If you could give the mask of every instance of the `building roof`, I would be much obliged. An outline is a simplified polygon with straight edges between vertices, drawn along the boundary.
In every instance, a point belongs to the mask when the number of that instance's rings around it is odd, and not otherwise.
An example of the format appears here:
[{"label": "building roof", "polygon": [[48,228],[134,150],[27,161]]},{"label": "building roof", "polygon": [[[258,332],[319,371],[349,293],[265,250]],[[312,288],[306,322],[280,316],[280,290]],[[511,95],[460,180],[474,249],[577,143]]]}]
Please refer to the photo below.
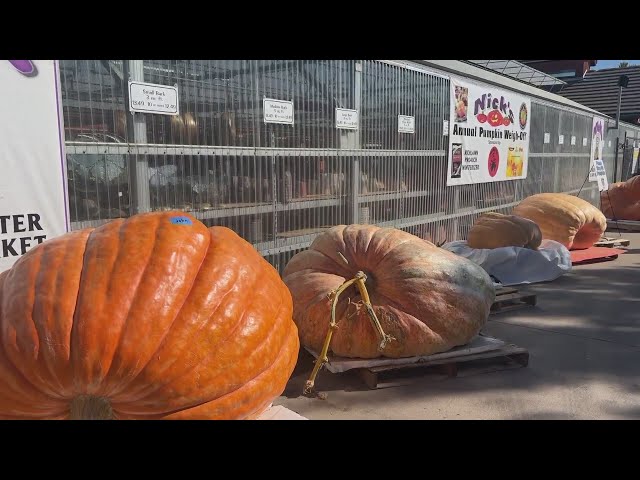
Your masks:
[{"label": "building roof", "polygon": [[540,87],[544,86],[548,87],[552,86],[565,85],[565,82],[541,71],[514,60],[467,60],[470,62],[479,66],[490,69],[524,82]]},{"label": "building roof", "polygon": [[485,69],[473,64],[467,62],[456,60],[415,60],[413,61],[434,69],[435,72],[448,73],[480,81],[484,83],[491,84],[525,94],[543,101],[551,102],[581,111],[584,113],[601,115],[605,112],[600,112],[567,98],[547,91],[511,77],[494,71]]},{"label": "building roof", "polygon": [[628,87],[622,89],[621,117],[640,117],[640,66],[630,66],[632,67],[597,70],[587,72],[583,80],[564,86],[558,93],[563,96],[612,117],[616,116],[619,91],[618,82],[619,77],[623,74],[629,77]]}]

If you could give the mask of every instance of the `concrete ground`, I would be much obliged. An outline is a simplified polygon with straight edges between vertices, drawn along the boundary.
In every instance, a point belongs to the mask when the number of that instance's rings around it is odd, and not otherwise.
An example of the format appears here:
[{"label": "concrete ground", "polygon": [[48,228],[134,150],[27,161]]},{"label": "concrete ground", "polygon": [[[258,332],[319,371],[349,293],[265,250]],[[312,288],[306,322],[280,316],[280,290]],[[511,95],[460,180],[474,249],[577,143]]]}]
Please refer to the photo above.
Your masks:
[{"label": "concrete ground", "polygon": [[[482,332],[528,349],[531,356],[528,367],[486,372],[463,371],[455,378],[414,369],[390,386],[370,391],[352,371],[337,375],[321,370],[316,385],[318,390],[328,395],[326,400],[305,398],[300,394],[312,367],[312,359],[304,352],[285,392],[276,402],[310,419],[640,419],[640,233],[623,233],[622,237],[632,241],[626,252],[613,261],[574,267],[572,272],[552,282],[517,288],[538,294],[537,307],[492,315]],[[618,237],[617,232],[607,232],[608,237]]]}]

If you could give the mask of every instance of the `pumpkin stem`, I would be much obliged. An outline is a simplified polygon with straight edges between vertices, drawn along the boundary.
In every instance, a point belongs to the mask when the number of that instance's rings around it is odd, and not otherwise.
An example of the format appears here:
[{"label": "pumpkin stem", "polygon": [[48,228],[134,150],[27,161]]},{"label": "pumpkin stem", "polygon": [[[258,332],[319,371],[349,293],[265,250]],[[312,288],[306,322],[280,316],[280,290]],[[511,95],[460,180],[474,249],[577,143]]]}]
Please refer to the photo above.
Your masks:
[{"label": "pumpkin stem", "polygon": [[395,338],[385,333],[373,309],[365,284],[367,277],[364,272],[359,271],[354,278],[346,281],[336,290],[329,294],[329,298],[332,302],[331,315],[331,319],[326,337],[321,351],[315,362],[314,368],[310,376],[305,385],[303,393],[306,395],[311,395],[313,391],[316,377],[323,364],[328,362],[328,351],[333,333],[338,327],[336,320],[336,308],[339,297],[345,290],[355,283],[360,292],[364,304],[370,319],[380,338],[379,351],[383,350],[389,342],[395,340]]},{"label": "pumpkin stem", "polygon": [[90,395],[81,395],[72,399],[70,406],[70,420],[110,420],[114,419],[113,410],[109,401],[109,400],[103,397],[98,397]]}]

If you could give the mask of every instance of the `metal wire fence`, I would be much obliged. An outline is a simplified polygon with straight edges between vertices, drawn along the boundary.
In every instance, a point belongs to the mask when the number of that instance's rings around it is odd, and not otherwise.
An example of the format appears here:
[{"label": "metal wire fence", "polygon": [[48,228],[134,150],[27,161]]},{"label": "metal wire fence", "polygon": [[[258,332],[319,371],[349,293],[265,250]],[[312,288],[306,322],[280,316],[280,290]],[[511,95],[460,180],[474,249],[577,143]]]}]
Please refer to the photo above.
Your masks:
[{"label": "metal wire fence", "polygon": [[[446,186],[448,141],[442,123],[449,118],[449,79],[416,65],[409,68],[389,62],[345,60],[141,60],[62,60],[61,79],[69,178],[70,207],[73,229],[93,226],[141,211],[175,209],[189,211],[208,225],[225,225],[249,241],[280,271],[294,253],[307,247],[318,233],[337,224],[366,223],[396,227],[437,243],[464,238],[476,217],[484,211],[509,212],[521,199],[539,192],[564,192],[576,194],[597,205],[599,198],[596,183],[585,182],[589,171],[591,116],[565,107],[533,99],[529,165],[527,179],[451,187]],[[135,122],[127,107],[127,79],[178,86],[180,114],[175,116],[136,113]],[[263,98],[293,101],[294,125],[267,124],[262,117]],[[359,110],[360,129],[344,130],[335,128],[335,108]],[[608,125],[604,149],[605,166],[612,182],[617,132]],[[415,116],[415,135],[397,133],[397,115]],[[640,129],[625,127],[625,145],[640,144]],[[629,146],[619,157],[621,176],[630,176]]]}]

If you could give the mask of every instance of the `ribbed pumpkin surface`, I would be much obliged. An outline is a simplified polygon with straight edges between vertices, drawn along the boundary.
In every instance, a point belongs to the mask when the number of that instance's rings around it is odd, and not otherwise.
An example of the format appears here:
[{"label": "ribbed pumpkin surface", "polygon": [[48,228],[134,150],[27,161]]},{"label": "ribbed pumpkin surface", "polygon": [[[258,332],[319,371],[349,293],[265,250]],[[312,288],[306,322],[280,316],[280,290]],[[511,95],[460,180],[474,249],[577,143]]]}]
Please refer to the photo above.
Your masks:
[{"label": "ribbed pumpkin surface", "polygon": [[542,239],[542,234],[537,224],[530,220],[514,215],[505,215],[495,212],[490,212],[482,215],[477,219],[469,232],[467,243],[469,247],[477,249],[491,249],[503,247],[522,247],[536,250],[540,246]]},{"label": "ribbed pumpkin surface", "polygon": [[[351,287],[340,296],[337,308],[338,327],[332,338],[331,349],[338,356],[366,358],[385,357],[407,357],[441,352],[466,343],[474,337],[485,323],[495,296],[493,284],[487,273],[478,265],[401,230],[365,225],[342,225],[330,229],[317,237],[308,250],[295,254],[284,270],[284,280],[291,291],[294,303],[294,319],[298,326],[302,344],[319,352],[327,332],[330,319],[331,303],[328,294],[362,270],[367,276],[366,285],[377,316],[385,332],[395,337],[382,352],[378,351],[379,338],[360,302],[361,298],[355,286]],[[340,258],[339,253],[343,254],[348,264]]]},{"label": "ribbed pumpkin surface", "polygon": [[561,243],[569,249],[585,249],[590,247],[601,238],[606,229],[606,217],[595,207],[586,201],[575,196],[559,193],[541,193],[526,198],[512,210],[514,214],[534,221],[540,228],[544,239],[554,240]]},{"label": "ribbed pumpkin surface", "polygon": [[242,419],[259,415],[283,389],[296,364],[299,345],[297,330],[292,318],[292,297],[276,271],[251,246],[232,231],[223,227],[206,228],[200,221],[179,211],[138,215],[126,220],[116,220],[98,228],[73,232],[48,241],[27,253],[11,269],[0,274],[0,416],[7,418],[69,418],[71,410],[85,408],[87,403],[98,402],[112,410],[112,417],[126,419],[166,418],[173,419]]},{"label": "ribbed pumpkin surface", "polygon": [[635,176],[625,182],[619,182],[609,186],[609,190],[601,193],[601,208],[606,218],[623,220],[640,221],[640,176]]}]

